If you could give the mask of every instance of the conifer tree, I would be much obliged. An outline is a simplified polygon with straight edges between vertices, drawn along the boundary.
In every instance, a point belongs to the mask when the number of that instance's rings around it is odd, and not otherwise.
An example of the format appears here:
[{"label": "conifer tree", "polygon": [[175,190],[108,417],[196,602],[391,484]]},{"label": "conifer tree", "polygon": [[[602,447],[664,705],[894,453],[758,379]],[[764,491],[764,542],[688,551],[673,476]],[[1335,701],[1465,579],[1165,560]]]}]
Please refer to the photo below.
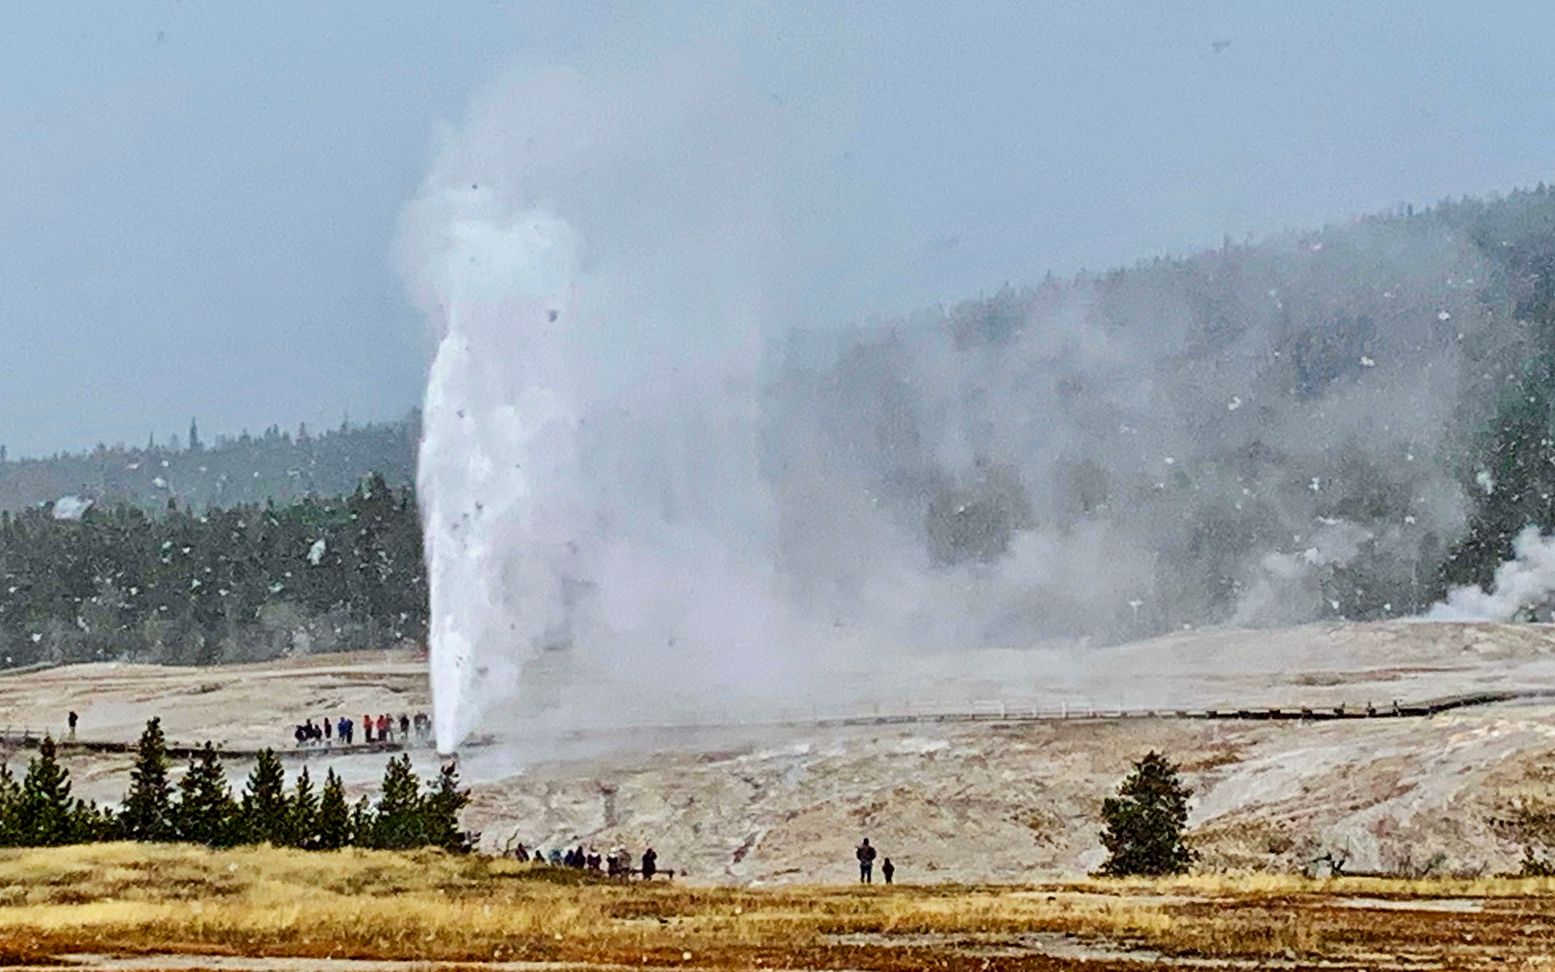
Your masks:
[{"label": "conifer tree", "polygon": [[412,770],[409,754],[388,760],[382,783],[380,796],[373,815],[371,846],[383,849],[409,849],[427,844],[423,800],[420,793],[420,783]]},{"label": "conifer tree", "polygon": [[378,846],[375,842],[375,827],[376,821],[373,808],[368,798],[363,795],[351,809],[349,825],[350,842],[356,846],[372,848]]},{"label": "conifer tree", "polygon": [[424,800],[423,816],[426,843],[456,853],[469,853],[474,847],[478,836],[459,829],[459,813],[470,801],[469,792],[459,789],[456,765],[450,762],[444,765],[435,784]]},{"label": "conifer tree", "polygon": [[169,841],[175,836],[172,820],[172,787],[168,774],[169,759],[159,717],[148,721],[139,741],[135,763],[131,771],[131,784],[124,800],[119,818],[119,833],[123,838],[140,841]]},{"label": "conifer tree", "polygon": [[180,839],[216,847],[230,846],[235,843],[239,808],[232,798],[222,765],[212,744],[208,741],[178,784],[180,798],[175,815],[176,830]]},{"label": "conifer tree", "polygon": [[1187,801],[1193,792],[1180,781],[1178,767],[1159,753],[1152,751],[1136,763],[1120,786],[1118,796],[1105,799],[1102,811],[1105,827],[1100,837],[1109,854],[1101,870],[1108,876],[1158,876],[1185,872],[1196,857],[1183,840],[1188,812]]},{"label": "conifer tree", "polygon": [[250,842],[286,846],[292,843],[292,817],[284,789],[284,769],[273,750],[267,748],[259,753],[257,760],[246,782],[241,804],[241,839]]},{"label": "conifer tree", "polygon": [[288,843],[292,846],[307,849],[318,847],[319,807],[319,797],[314,793],[307,767],[302,767],[297,776],[292,797],[288,802],[289,825],[288,830]]},{"label": "conifer tree", "polygon": [[21,788],[7,764],[0,764],[0,846],[17,846],[20,841],[20,810]]},{"label": "conifer tree", "polygon": [[346,804],[342,781],[332,769],[327,771],[326,780],[321,793],[318,807],[315,846],[322,850],[333,850],[348,846],[352,841],[352,815]]},{"label": "conifer tree", "polygon": [[58,846],[76,842],[79,838],[77,808],[70,798],[71,785],[68,771],[58,764],[55,744],[51,737],[45,736],[40,746],[39,755],[30,761],[20,792],[17,817],[18,843],[23,846]]},{"label": "conifer tree", "polygon": [[116,839],[119,832],[119,824],[116,815],[111,808],[100,806],[92,801],[77,800],[73,809],[77,842],[96,842]]}]

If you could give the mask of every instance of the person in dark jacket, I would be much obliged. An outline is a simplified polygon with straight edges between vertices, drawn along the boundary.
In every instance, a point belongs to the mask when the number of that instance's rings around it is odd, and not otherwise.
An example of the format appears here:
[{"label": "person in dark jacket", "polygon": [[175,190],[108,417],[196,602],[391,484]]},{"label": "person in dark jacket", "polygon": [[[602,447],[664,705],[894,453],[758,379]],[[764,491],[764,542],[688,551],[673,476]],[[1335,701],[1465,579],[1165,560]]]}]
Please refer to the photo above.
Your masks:
[{"label": "person in dark jacket", "polygon": [[889,885],[893,884],[895,869],[894,865],[890,858],[886,856],[882,863],[882,873],[885,885]]},{"label": "person in dark jacket", "polygon": [[399,726],[401,739],[404,744],[408,745],[411,739],[410,734],[410,719],[408,715],[402,713],[399,719]]},{"label": "person in dark jacket", "polygon": [[856,850],[856,857],[859,864],[861,883],[872,883],[872,875],[873,863],[876,857],[876,849],[872,847],[868,838],[866,836]]},{"label": "person in dark jacket", "polygon": [[655,850],[651,846],[644,851],[642,856],[641,871],[643,880],[648,881],[653,879],[657,870],[657,855]]}]

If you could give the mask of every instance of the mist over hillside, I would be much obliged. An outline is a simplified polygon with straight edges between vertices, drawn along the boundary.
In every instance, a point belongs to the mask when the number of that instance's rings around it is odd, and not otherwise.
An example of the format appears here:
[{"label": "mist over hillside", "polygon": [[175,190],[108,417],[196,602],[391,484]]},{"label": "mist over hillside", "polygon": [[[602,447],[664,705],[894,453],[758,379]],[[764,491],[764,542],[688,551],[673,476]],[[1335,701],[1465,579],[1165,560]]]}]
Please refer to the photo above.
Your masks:
[{"label": "mist over hillside", "polygon": [[[1555,525],[1555,448],[1550,431],[1555,372],[1555,196],[1542,186],[1497,199],[1449,201],[1427,210],[1404,209],[1313,231],[1015,289],[910,316],[766,336],[757,453],[775,504],[779,578],[787,598],[841,628],[920,645],[1026,644],[1042,638],[1129,639],[1189,625],[1399,617],[1420,613],[1457,584],[1487,584],[1523,527]],[[374,471],[395,488],[412,482],[419,423],[412,419],[297,436],[279,431],[208,444],[183,442],[0,463],[0,511],[34,507],[71,494],[160,513],[171,499],[194,511],[347,494]],[[1546,594],[1514,606],[1522,617],[1547,615]]]},{"label": "mist over hillside", "polygon": [[1555,354],[1555,195],[1542,187],[1491,201],[1468,200],[1369,217],[1344,225],[1076,278],[832,332],[795,334],[775,344],[768,392],[768,472],[777,485],[787,577],[840,624],[880,627],[915,642],[1022,644],[1040,637],[1130,638],[1189,624],[1409,616],[1442,597],[1450,584],[1487,582],[1523,526],[1555,524],[1555,455],[1550,436]]}]

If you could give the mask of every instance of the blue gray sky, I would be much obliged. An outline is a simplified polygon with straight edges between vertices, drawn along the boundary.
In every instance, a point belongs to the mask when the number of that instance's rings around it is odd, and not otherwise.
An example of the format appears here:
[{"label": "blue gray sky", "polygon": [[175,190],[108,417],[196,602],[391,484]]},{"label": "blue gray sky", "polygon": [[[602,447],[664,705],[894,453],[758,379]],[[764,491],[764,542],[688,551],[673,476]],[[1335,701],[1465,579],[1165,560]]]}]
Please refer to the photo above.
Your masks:
[{"label": "blue gray sky", "polygon": [[809,207],[790,216],[808,256],[791,282],[806,326],[892,313],[1062,274],[1211,246],[1221,239],[1322,224],[1399,203],[1508,189],[1555,175],[1555,76],[1548,69],[1555,5],[1430,3],[751,3],[195,3],[49,4],[0,1],[0,439],[16,456],[173,434],[197,415],[206,434],[398,417],[418,402],[430,341],[392,264],[396,222],[436,152],[438,131],[460,121],[471,98],[498,78],[566,65],[586,72],[653,73],[665,58],[718,57],[743,84],[767,93],[797,139],[783,171],[813,188],[790,195]]}]

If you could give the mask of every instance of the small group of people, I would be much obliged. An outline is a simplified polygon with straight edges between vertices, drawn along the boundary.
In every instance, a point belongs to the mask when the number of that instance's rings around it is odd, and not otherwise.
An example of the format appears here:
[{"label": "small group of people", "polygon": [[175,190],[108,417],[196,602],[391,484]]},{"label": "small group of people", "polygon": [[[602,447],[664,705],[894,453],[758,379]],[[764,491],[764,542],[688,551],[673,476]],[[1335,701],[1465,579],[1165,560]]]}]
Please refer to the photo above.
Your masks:
[{"label": "small group of people", "polygon": [[[856,858],[859,864],[860,882],[866,884],[872,883],[874,863],[877,857],[877,849],[871,845],[869,838],[865,837],[856,849]],[[881,873],[885,884],[890,885],[894,882],[895,867],[890,857],[885,857],[882,862]]]},{"label": "small group of people", "polygon": [[516,860],[598,872],[602,871],[610,878],[628,878],[635,873],[640,873],[644,880],[653,880],[658,871],[656,851],[650,846],[642,853],[640,867],[634,870],[631,857],[624,847],[618,845],[602,856],[595,848],[580,846],[564,850],[552,848],[548,853],[537,848],[532,852],[521,842],[512,852]]},{"label": "small group of people", "polygon": [[[362,743],[366,744],[399,742],[405,746],[415,742],[423,745],[430,740],[432,733],[430,715],[418,712],[413,715],[401,713],[397,719],[388,714],[364,715],[360,723],[363,733]],[[357,722],[346,715],[335,718],[326,715],[316,723],[311,718],[295,727],[294,737],[298,746],[331,745],[337,741],[341,745],[353,745],[356,741]]]}]

